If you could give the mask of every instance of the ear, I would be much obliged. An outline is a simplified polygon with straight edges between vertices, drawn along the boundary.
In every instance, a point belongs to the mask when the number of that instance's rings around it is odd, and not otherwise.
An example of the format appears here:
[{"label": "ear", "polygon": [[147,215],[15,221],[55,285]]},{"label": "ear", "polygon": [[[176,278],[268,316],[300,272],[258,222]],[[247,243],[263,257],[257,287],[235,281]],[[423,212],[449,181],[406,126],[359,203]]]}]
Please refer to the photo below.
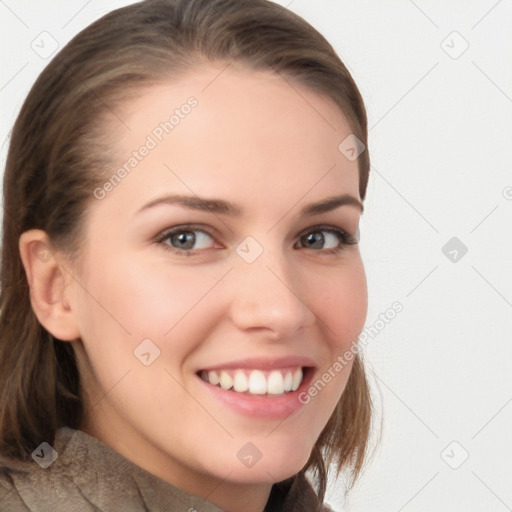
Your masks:
[{"label": "ear", "polygon": [[70,306],[68,298],[69,288],[68,283],[73,281],[70,271],[56,261],[58,254],[53,248],[45,231],[33,229],[22,233],[19,239],[19,250],[29,285],[31,305],[41,325],[56,338],[65,341],[72,341],[80,338],[80,334],[74,313]]}]

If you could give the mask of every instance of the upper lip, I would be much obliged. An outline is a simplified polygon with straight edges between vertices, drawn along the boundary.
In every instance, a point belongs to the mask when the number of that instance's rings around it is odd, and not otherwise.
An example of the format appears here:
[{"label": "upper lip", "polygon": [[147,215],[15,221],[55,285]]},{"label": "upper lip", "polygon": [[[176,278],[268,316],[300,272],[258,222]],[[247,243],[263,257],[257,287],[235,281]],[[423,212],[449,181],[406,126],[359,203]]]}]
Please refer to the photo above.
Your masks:
[{"label": "upper lip", "polygon": [[200,369],[206,371],[210,371],[228,369],[251,369],[270,370],[293,366],[308,367],[316,367],[315,362],[311,358],[302,356],[288,356],[284,357],[275,358],[265,357],[259,357],[236,360],[218,364]]}]

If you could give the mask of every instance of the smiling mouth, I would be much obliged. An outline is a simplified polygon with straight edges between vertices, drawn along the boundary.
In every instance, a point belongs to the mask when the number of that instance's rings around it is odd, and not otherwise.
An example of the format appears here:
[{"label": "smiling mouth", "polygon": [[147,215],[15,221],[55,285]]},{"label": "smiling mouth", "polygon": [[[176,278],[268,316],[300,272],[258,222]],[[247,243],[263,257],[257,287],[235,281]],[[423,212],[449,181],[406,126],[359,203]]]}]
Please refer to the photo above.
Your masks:
[{"label": "smiling mouth", "polygon": [[276,397],[291,393],[297,390],[303,381],[306,374],[310,371],[309,367],[294,366],[270,370],[248,369],[223,369],[207,371],[202,369],[196,374],[204,381],[213,386],[236,393],[264,397]]}]

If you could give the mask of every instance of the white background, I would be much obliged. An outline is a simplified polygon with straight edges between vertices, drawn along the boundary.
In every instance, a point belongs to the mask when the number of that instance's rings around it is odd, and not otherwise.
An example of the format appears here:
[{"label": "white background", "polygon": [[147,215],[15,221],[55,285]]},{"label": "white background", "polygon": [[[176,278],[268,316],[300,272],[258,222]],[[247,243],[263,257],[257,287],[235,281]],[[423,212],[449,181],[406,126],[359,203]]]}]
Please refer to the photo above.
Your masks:
[{"label": "white background", "polygon": [[[345,501],[341,482],[331,482],[327,499],[337,511],[448,511],[483,512],[512,510],[512,314],[512,153],[512,0],[449,1],[403,0],[386,1],[286,0],[279,2],[304,17],[330,41],[352,73],[365,99],[369,117],[372,170],[361,225],[361,249],[367,272],[370,300],[367,326],[375,326],[379,316],[398,300],[405,309],[370,339],[365,351],[376,402],[377,422],[383,419],[380,443],[358,484]],[[53,1],[1,0],[0,5],[1,28],[0,137],[3,170],[10,129],[28,90],[49,59],[42,58],[31,47],[44,30],[61,46],[100,15],[131,2],[108,0]],[[456,246],[441,250],[454,236],[469,249],[465,256]]]}]

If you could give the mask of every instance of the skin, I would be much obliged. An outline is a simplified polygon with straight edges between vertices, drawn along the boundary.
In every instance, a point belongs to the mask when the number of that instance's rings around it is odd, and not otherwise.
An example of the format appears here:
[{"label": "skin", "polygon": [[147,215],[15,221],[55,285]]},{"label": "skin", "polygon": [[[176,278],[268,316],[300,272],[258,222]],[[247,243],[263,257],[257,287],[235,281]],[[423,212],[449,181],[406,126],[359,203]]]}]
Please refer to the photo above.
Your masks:
[{"label": "skin", "polygon": [[[33,308],[42,324],[55,336],[74,344],[84,385],[87,416],[81,428],[148,471],[190,493],[200,495],[220,507],[241,512],[262,512],[273,484],[297,473],[306,463],[314,445],[345,388],[351,366],[346,366],[309,404],[282,421],[246,417],[209,398],[195,373],[198,369],[233,360],[262,356],[306,355],[314,359],[319,377],[349,348],[363,328],[367,310],[366,279],[358,245],[345,245],[337,255],[326,251],[340,245],[339,239],[320,230],[326,241],[310,249],[301,233],[322,223],[356,234],[361,211],[349,204],[313,217],[299,217],[299,211],[304,205],[347,192],[359,200],[357,162],[346,159],[337,147],[351,132],[347,120],[333,102],[295,83],[293,88],[277,74],[247,70],[240,67],[209,64],[174,81],[144,89],[139,98],[117,112],[108,129],[113,141],[113,171],[125,162],[161,121],[193,95],[199,103],[103,200],[93,199],[88,207],[84,249],[78,261],[71,262],[52,247],[45,233],[35,229],[21,235],[20,250],[30,285]],[[245,209],[243,215],[235,217],[186,209],[177,205],[161,205],[137,214],[142,205],[168,192],[226,199]],[[185,257],[170,251],[171,238],[157,244],[155,237],[169,228],[189,223],[200,224],[211,236],[199,234],[196,253]],[[263,254],[249,265],[234,250],[249,235],[263,247]],[[160,349],[160,356],[146,368],[132,352],[147,337]],[[247,441],[257,446],[263,457],[249,469],[235,455]],[[54,253],[48,262],[36,257],[45,249]]]}]

